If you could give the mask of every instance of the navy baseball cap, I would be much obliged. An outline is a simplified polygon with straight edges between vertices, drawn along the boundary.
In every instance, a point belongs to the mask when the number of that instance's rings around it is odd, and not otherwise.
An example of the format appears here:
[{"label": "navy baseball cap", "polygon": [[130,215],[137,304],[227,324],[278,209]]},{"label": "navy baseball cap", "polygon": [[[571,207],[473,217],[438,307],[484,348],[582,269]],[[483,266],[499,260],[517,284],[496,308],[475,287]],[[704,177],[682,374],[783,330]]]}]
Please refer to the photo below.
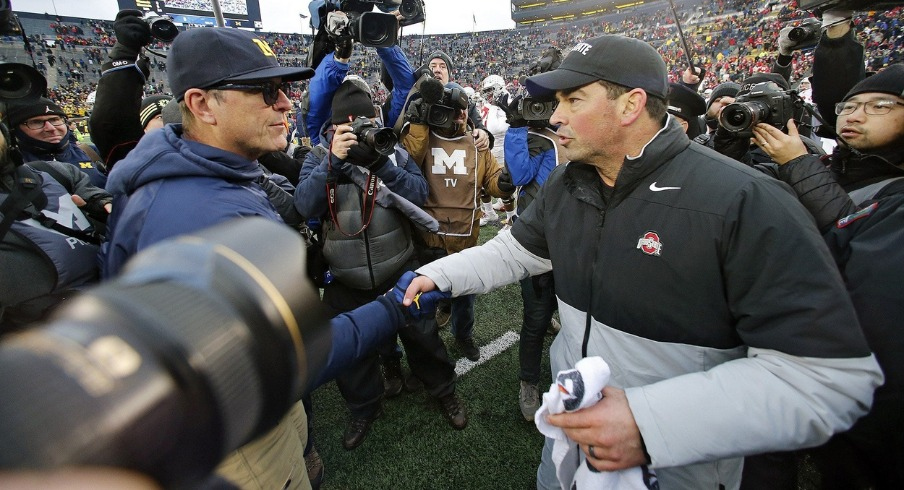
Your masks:
[{"label": "navy baseball cap", "polygon": [[641,88],[650,95],[666,100],[668,92],[667,69],[661,55],[648,43],[640,40],[620,35],[604,35],[599,37],[586,40],[575,45],[556,69],[526,78],[527,90],[532,96],[540,98],[553,98],[556,91],[574,89],[598,80],[602,80],[630,88]]},{"label": "navy baseball cap", "polygon": [[189,88],[206,88],[225,81],[242,81],[259,80],[280,77],[285,81],[293,81],[310,78],[314,75],[314,70],[308,67],[284,67],[279,65],[276,55],[264,40],[251,32],[234,28],[215,27],[190,29],[182,33],[174,40],[168,57],[167,68],[170,86],[177,101],[181,101]]}]

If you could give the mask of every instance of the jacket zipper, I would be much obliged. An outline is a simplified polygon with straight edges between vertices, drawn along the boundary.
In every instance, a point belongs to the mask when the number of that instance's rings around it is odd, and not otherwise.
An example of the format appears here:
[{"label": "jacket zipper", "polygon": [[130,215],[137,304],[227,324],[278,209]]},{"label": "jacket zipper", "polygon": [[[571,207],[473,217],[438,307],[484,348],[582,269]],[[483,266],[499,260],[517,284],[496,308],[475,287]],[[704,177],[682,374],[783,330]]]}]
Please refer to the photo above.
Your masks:
[{"label": "jacket zipper", "polygon": [[[593,285],[594,275],[597,270],[598,253],[595,252],[592,266],[591,267],[591,279],[589,287],[589,301],[586,314],[585,327],[581,351],[582,358],[586,358],[592,323],[592,307],[594,295]],[[605,209],[601,210],[600,215],[599,232],[601,236],[605,223],[606,215],[609,205],[609,201],[607,201]]]}]

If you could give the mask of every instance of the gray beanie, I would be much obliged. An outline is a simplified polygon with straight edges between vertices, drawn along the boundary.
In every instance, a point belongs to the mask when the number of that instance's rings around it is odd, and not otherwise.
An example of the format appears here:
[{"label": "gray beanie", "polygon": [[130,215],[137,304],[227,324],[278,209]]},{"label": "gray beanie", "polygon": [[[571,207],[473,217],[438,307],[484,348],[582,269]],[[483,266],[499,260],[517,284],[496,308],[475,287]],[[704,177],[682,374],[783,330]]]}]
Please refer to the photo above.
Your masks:
[{"label": "gray beanie", "polygon": [[438,58],[443,60],[446,65],[447,69],[450,74],[453,72],[453,65],[451,57],[444,52],[440,50],[436,50],[429,56],[428,61],[429,66],[429,61]]}]

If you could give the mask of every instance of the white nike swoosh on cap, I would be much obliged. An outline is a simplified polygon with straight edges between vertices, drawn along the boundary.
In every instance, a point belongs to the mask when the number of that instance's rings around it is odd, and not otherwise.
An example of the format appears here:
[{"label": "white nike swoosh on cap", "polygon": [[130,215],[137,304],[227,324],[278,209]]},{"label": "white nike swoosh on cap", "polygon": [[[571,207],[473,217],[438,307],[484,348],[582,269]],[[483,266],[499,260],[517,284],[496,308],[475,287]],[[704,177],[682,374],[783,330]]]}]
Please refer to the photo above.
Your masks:
[{"label": "white nike swoosh on cap", "polygon": [[678,190],[682,188],[680,187],[659,187],[657,186],[657,182],[653,182],[655,183],[650,184],[649,189],[654,192],[657,192],[669,190]]}]

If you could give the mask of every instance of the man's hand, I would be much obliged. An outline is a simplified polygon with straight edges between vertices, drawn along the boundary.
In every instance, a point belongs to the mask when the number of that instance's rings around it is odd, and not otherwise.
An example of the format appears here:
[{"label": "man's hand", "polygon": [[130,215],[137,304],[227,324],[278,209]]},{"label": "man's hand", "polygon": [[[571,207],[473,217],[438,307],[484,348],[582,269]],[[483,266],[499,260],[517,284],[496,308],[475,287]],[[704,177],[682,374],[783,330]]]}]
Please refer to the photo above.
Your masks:
[{"label": "man's hand", "polygon": [[349,150],[352,146],[357,144],[357,136],[354,134],[350,125],[342,124],[337,127],[330,146],[332,154],[342,160],[348,160]]},{"label": "man's hand", "polygon": [[482,129],[475,129],[472,131],[472,135],[475,141],[475,144],[478,151],[484,151],[489,149],[489,135],[487,131]]},{"label": "man's hand", "polygon": [[690,66],[682,72],[682,82],[687,85],[694,86],[698,85],[701,81],[703,76],[705,75],[705,71],[702,67],[698,66],[693,66],[693,72]]},{"label": "man's hand", "polygon": [[520,96],[510,97],[506,100],[501,101],[499,107],[502,108],[506,115],[506,121],[510,128],[513,127],[515,128],[527,126],[527,122],[520,113],[519,107],[522,97]]},{"label": "man's hand", "polygon": [[408,105],[405,116],[405,119],[412,124],[426,124],[428,107],[429,109],[429,104],[425,103],[423,99],[418,99],[413,101]]},{"label": "man's hand", "polygon": [[[151,42],[151,35],[150,26],[143,20],[141,11],[133,9],[122,10],[117,13],[113,27],[117,43],[134,51],[136,56],[138,51]],[[115,56],[111,55],[111,59],[117,59]]]},{"label": "man's hand", "polygon": [[754,137],[750,140],[769,155],[771,159],[780,165],[783,165],[794,159],[807,154],[807,149],[800,137],[793,119],[787,122],[788,133],[786,134],[778,129],[768,124],[762,123],[758,123],[753,129]]},{"label": "man's hand", "polygon": [[406,307],[411,305],[415,297],[419,294],[435,290],[437,285],[427,276],[420,275],[415,277],[414,277],[405,289],[404,296],[401,303]]},{"label": "man's hand", "polygon": [[513,195],[516,189],[516,187],[513,183],[511,176],[507,168],[504,167],[497,180],[497,186],[500,191],[509,195]]},{"label": "man's hand", "polygon": [[[647,463],[640,433],[623,390],[607,386],[603,391],[603,398],[593,406],[573,412],[549,415],[546,420],[552,425],[562,428],[568,437],[579,444],[587,456],[588,462],[596,469],[602,471],[614,471],[634,467]],[[589,452],[589,446],[593,446],[593,457]]]},{"label": "man's hand", "polygon": [[412,300],[405,304],[405,298],[412,282],[419,277],[413,272],[410,271],[403,274],[395,286],[386,295],[400,304],[406,311],[406,315],[415,320],[435,315],[437,305],[440,300],[451,298],[449,293],[434,290],[417,294],[413,296]]}]

